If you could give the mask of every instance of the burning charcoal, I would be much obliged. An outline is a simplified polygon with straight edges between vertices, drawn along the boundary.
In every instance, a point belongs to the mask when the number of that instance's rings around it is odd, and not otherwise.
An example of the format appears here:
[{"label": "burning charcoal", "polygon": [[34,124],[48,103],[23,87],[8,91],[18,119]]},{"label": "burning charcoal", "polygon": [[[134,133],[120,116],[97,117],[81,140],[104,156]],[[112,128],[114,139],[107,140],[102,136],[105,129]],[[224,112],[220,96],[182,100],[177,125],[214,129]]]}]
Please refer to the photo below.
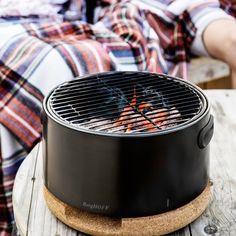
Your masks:
[{"label": "burning charcoal", "polygon": [[177,118],[181,116],[179,111],[174,107],[170,108],[172,109],[166,109],[166,108],[154,110],[147,112],[145,115],[150,119],[158,126],[160,126],[161,129],[163,129],[167,127],[170,127],[176,124],[174,123],[179,120]]},{"label": "burning charcoal", "polygon": [[139,119],[143,117],[139,116],[141,115],[137,113],[136,114],[134,110],[130,111],[125,114],[124,113],[122,117],[121,115],[119,119],[116,123],[115,121],[115,125],[119,125],[118,126],[122,125],[123,127],[124,132],[130,132],[133,128],[133,127],[137,125],[138,118]]},{"label": "burning charcoal", "polygon": [[179,111],[174,107],[173,106],[169,112],[169,115],[166,120],[163,121],[161,127],[163,129],[165,129],[176,125],[181,119],[181,115]]},{"label": "burning charcoal", "polygon": [[90,121],[79,124],[76,124],[76,126],[92,129],[96,130],[97,131],[101,130],[99,129],[104,129],[104,127],[110,126],[112,121],[107,119],[105,119],[101,117],[99,120],[99,118],[91,119]]},{"label": "burning charcoal", "polygon": [[170,109],[163,108],[161,109],[156,109],[150,110],[144,114],[138,113],[144,111],[144,108],[151,105],[146,103],[140,103],[138,112],[134,110],[132,106],[125,107],[123,111],[120,115],[118,119],[114,120],[101,117],[101,118],[92,119],[77,126],[93,129],[97,131],[103,131],[111,133],[120,132],[128,133],[137,132],[153,132],[171,127],[177,124],[181,119],[181,115],[179,111],[174,107]]},{"label": "burning charcoal", "polygon": [[164,109],[156,109],[149,111],[146,113],[145,112],[145,116],[149,118],[150,119],[156,119],[160,117],[160,116],[163,117],[163,116],[168,115],[167,109],[163,108]]},{"label": "burning charcoal", "polygon": [[[156,92],[152,87],[148,87],[143,90],[143,94],[141,97],[142,100],[137,102],[136,88],[134,85],[134,91],[133,96],[131,102],[125,105],[125,99],[123,95],[120,91],[115,91],[106,90],[107,93],[110,93],[108,98],[105,103],[110,106],[110,104],[115,103],[113,114],[120,113],[119,117],[114,120],[113,116],[109,115],[110,119],[105,118],[101,117],[101,118],[92,119],[79,125],[88,128],[98,131],[113,132],[122,132],[126,133],[139,132],[152,132],[156,131],[170,127],[174,125],[178,122],[180,116],[180,112],[174,107],[170,109],[166,107],[161,92]],[[149,101],[153,99],[160,101],[162,108],[156,108],[160,106],[155,106]],[[119,96],[115,96],[116,93],[121,95],[119,100]],[[118,103],[117,99],[120,101]],[[120,107],[122,109],[120,112]]]},{"label": "burning charcoal", "polygon": [[[123,112],[122,112],[117,120],[101,118],[92,119],[79,125],[83,127],[93,129],[97,131],[105,131],[110,133],[121,132],[127,133],[138,132],[153,132],[171,127],[177,124],[180,119],[181,121],[181,115],[179,111],[174,107],[170,109],[165,109],[167,108],[149,110],[149,111],[142,115],[137,112],[130,106],[124,108]],[[141,108],[146,107],[144,106],[139,108],[143,111]]]},{"label": "burning charcoal", "polygon": [[142,131],[140,130],[146,131],[150,129],[155,128],[155,127],[150,121],[145,118],[145,117],[142,116],[140,117],[136,120],[136,123],[133,123],[132,130],[136,131],[137,130]]}]

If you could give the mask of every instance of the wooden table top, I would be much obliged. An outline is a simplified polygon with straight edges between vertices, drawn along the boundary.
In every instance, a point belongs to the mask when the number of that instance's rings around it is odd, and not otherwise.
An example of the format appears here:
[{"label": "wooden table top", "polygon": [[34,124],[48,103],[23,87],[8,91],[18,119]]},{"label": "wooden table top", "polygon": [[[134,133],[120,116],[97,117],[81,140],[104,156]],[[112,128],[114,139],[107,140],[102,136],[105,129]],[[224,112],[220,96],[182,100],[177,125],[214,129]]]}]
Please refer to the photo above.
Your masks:
[{"label": "wooden table top", "polygon": [[[212,106],[211,112],[214,116],[215,126],[214,136],[211,143],[210,162],[210,177],[213,183],[211,201],[206,211],[195,221],[183,229],[169,235],[199,236],[204,235],[236,235],[236,90],[207,90],[205,91],[209,98]],[[51,213],[47,207],[44,199],[42,190],[43,184],[41,145],[37,145],[27,157],[21,166],[16,176],[13,192],[13,204],[16,223],[21,236],[73,236],[84,235],[68,227],[62,223]]]}]

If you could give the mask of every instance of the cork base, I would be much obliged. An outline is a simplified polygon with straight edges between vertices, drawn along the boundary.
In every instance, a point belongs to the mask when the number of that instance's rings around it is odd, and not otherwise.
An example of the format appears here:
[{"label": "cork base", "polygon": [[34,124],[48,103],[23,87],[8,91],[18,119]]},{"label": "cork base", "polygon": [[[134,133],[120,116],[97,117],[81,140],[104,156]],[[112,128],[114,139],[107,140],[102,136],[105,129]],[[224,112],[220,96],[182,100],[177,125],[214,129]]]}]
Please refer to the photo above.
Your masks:
[{"label": "cork base", "polygon": [[44,193],[45,199],[49,208],[55,216],[67,225],[77,230],[88,234],[95,235],[109,236],[116,235],[116,236],[125,235],[129,236],[136,235],[163,235],[177,230],[189,224],[201,215],[208,205],[210,197],[210,183],[199,196],[189,203],[177,209],[161,214],[151,216],[132,218],[126,218],[116,219],[86,212],[72,207],[59,200],[44,187]]}]

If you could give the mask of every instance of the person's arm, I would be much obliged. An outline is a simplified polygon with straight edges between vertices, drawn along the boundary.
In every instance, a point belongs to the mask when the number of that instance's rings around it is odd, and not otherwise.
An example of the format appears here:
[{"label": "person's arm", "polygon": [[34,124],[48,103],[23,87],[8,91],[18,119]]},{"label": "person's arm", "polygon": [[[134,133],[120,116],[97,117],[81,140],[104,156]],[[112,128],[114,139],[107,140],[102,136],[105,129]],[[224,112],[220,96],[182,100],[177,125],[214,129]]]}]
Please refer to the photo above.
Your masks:
[{"label": "person's arm", "polygon": [[203,34],[203,41],[207,50],[210,55],[214,57],[224,61],[229,64],[232,70],[232,77],[233,75],[232,86],[234,88],[236,88],[236,21],[228,19],[220,19],[212,22],[207,26]]}]

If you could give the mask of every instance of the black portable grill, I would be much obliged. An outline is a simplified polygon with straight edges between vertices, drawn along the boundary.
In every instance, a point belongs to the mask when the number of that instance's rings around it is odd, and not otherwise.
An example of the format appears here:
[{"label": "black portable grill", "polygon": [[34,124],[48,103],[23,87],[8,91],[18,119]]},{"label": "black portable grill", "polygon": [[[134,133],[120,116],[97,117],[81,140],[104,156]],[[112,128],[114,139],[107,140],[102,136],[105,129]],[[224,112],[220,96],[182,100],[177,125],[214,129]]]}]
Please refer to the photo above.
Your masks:
[{"label": "black portable grill", "polygon": [[156,214],[172,210],[189,202],[198,196],[206,186],[208,181],[209,151],[209,145],[213,132],[213,118],[209,112],[209,103],[203,92],[193,85],[183,80],[166,75],[143,72],[110,72],[91,75],[68,82],[58,86],[45,98],[43,106],[44,111],[43,119],[45,187],[60,200],[72,206],[91,212],[120,217],[142,216]]}]

